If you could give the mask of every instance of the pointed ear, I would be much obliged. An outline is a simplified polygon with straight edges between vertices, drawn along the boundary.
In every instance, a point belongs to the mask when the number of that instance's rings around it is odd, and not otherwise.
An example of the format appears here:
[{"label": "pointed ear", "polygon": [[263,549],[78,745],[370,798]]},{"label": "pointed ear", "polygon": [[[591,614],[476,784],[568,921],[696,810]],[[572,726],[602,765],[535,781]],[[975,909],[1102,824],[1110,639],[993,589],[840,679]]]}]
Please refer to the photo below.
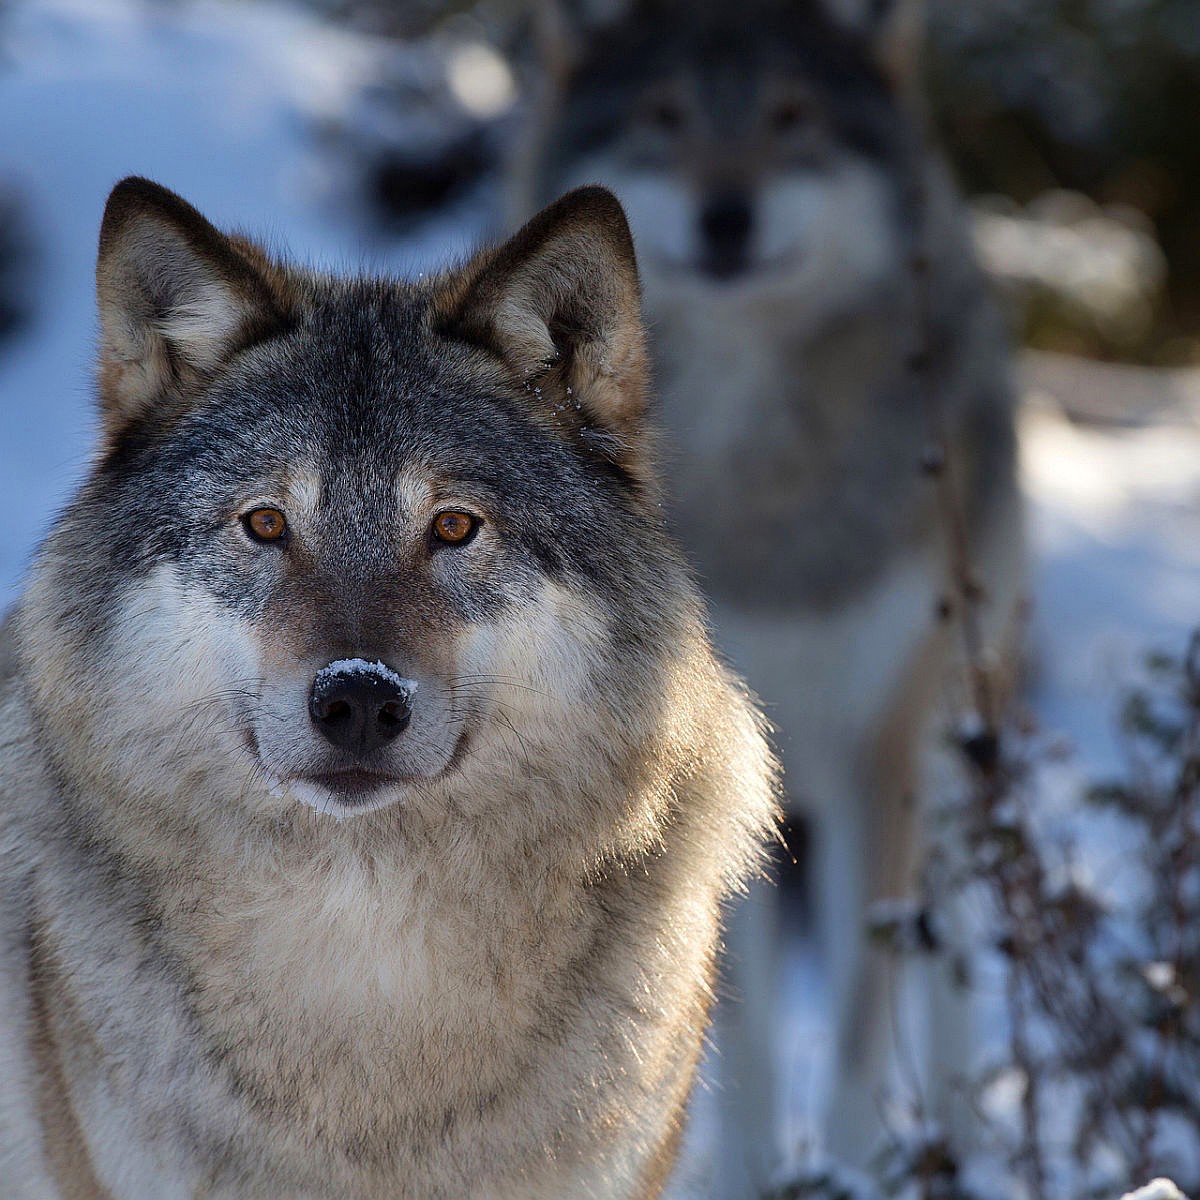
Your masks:
[{"label": "pointed ear", "polygon": [[648,436],[644,427],[649,373],[633,242],[623,210],[611,192],[597,186],[575,189],[539,214],[501,248],[481,254],[462,271],[443,282],[434,300],[434,322],[441,333],[482,347],[501,362],[512,380],[526,389],[533,415],[606,458],[641,482],[649,482]]},{"label": "pointed ear", "polygon": [[178,403],[201,382],[210,377],[239,350],[283,326],[282,288],[264,254],[248,242],[223,235],[181,198],[151,181],[131,176],[117,185],[109,197],[102,222],[96,276],[101,333],[100,388],[105,428],[109,437],[162,401]]},{"label": "pointed ear", "polygon": [[830,10],[840,23],[868,41],[877,62],[898,91],[909,91],[919,83],[926,14],[924,0],[827,0]]}]

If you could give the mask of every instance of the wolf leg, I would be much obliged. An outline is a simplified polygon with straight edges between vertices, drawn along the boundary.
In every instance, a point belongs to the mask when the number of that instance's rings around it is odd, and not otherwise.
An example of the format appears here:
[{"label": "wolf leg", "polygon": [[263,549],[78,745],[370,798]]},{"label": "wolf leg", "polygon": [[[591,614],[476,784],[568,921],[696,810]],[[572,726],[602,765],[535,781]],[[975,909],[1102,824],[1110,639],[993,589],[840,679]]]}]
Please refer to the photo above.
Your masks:
[{"label": "wolf leg", "polygon": [[[915,1070],[913,1048],[896,1045],[901,1023],[895,1019],[901,976],[897,954],[869,943],[867,927],[871,908],[877,901],[905,899],[913,894],[918,846],[918,765],[920,749],[944,670],[947,642],[945,631],[936,629],[918,645],[896,695],[845,792],[841,807],[827,814],[822,870],[825,946],[829,964],[835,1035],[827,1135],[828,1150],[852,1166],[865,1167],[884,1134],[883,1108],[890,1082],[889,1069],[898,1056]],[[907,1082],[920,1087],[924,1081],[918,1077]]]},{"label": "wolf leg", "polygon": [[[965,1095],[965,1086],[970,1074],[975,1044],[971,983],[954,959],[955,949],[971,945],[976,934],[961,895],[935,896],[940,916],[939,933],[948,952],[931,957],[927,971],[928,1035],[928,1110],[944,1131],[958,1157],[971,1150],[973,1116]],[[975,573],[984,581],[987,601],[977,614],[997,717],[1002,721],[1022,685],[1029,656],[1025,595],[1029,576],[1023,509],[1015,485],[997,502],[995,513],[975,546]],[[929,761],[921,774],[934,781],[925,791],[935,801],[943,794],[960,794],[966,785],[957,760],[947,761],[946,754],[930,744]],[[938,839],[940,854],[950,856],[950,876],[958,876],[964,867],[965,849],[956,837],[943,838],[932,811],[927,814],[922,843]],[[967,669],[959,657],[950,666],[961,677]]]},{"label": "wolf leg", "polygon": [[775,1065],[776,993],[778,982],[779,897],[773,880],[754,880],[747,895],[740,897],[730,912],[726,951],[722,965],[722,994],[717,1010],[719,1140],[713,1200],[752,1200],[763,1195],[779,1160]]},{"label": "wolf leg", "polygon": [[865,804],[851,796],[838,814],[829,814],[820,838],[822,925],[825,958],[829,975],[833,1037],[830,1095],[826,1118],[826,1150],[845,1166],[865,1167],[882,1136],[881,1107],[893,1045],[891,1014],[895,967],[887,954],[867,942],[866,927],[869,904],[884,895],[872,855],[867,854],[869,813]]},{"label": "wolf leg", "polygon": [[[934,954],[928,962],[927,989],[929,1027],[928,1042],[928,1105],[930,1113],[943,1131],[953,1149],[960,1155],[970,1146],[971,1114],[964,1089],[971,1068],[974,1043],[971,998],[968,981],[957,978],[955,963],[944,954]],[[945,905],[942,925],[948,946],[963,945],[963,922],[960,907],[951,899]]]}]

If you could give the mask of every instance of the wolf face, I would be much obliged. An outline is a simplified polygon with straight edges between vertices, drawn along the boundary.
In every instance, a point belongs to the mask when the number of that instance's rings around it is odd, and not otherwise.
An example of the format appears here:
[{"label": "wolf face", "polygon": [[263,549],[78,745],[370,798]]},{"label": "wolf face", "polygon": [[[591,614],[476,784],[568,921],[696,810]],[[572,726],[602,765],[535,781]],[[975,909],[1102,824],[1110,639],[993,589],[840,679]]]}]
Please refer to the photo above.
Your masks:
[{"label": "wolf face", "polygon": [[[582,716],[610,695],[618,712],[639,684],[621,659],[598,671],[614,640],[646,637],[660,591],[651,563],[682,579],[678,561],[658,530],[643,424],[643,352],[632,246],[618,205],[599,189],[576,193],[508,246],[432,283],[343,282],[282,270],[247,242],[224,237],[172,193],[135,179],[117,187],[105,216],[99,265],[105,452],[84,494],[65,517],[39,578],[56,600],[32,636],[49,666],[37,700],[50,723],[69,722],[108,744],[98,757],[126,772],[124,791],[150,792],[164,757],[189,762],[188,788],[198,771],[242,803],[268,813],[295,799],[341,818],[400,802],[473,760],[496,763],[525,752],[574,705]],[[63,610],[61,580],[70,572],[70,603]]]},{"label": "wolf face", "polygon": [[837,13],[811,2],[688,9],[668,3],[643,6],[633,18],[592,39],[567,76],[560,110],[550,117],[539,177],[548,191],[600,178],[620,195],[631,220],[652,297],[662,289],[721,291],[739,298],[789,296],[789,321],[798,322],[792,298],[826,316],[868,292],[896,257],[904,200],[895,183],[906,134],[899,87],[884,47],[892,46],[892,16]]}]

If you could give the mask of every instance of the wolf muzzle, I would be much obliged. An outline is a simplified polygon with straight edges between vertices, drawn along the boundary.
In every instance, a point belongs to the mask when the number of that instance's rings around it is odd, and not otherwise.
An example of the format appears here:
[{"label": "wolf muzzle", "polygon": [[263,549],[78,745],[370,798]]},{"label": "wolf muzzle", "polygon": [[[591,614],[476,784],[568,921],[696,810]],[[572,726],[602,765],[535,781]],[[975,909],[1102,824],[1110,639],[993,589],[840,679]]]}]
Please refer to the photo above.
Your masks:
[{"label": "wolf muzzle", "polygon": [[721,192],[712,196],[703,204],[698,221],[701,238],[703,264],[708,273],[718,279],[725,279],[739,274],[750,265],[750,246],[754,223],[754,213],[749,197],[739,192]]},{"label": "wolf muzzle", "polygon": [[417,686],[414,681],[405,679],[381,662],[353,659],[333,662],[319,671],[314,680],[309,701],[309,710],[312,721],[324,738],[338,748],[362,757],[392,741],[408,727],[412,716],[412,698]]}]

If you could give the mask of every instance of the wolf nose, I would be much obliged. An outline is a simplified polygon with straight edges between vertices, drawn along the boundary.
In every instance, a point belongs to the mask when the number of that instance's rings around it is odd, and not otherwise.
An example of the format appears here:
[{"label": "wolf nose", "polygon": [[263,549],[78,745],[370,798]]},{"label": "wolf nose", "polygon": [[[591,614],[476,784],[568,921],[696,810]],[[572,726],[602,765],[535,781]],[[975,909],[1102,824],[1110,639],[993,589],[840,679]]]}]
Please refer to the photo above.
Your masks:
[{"label": "wolf nose", "polygon": [[711,273],[718,276],[734,274],[746,265],[750,236],[753,225],[753,212],[749,199],[741,193],[724,193],[710,197],[701,209],[699,220],[706,262]]},{"label": "wolf nose", "polygon": [[316,674],[309,700],[309,712],[315,726],[329,742],[358,756],[364,756],[391,741],[408,727],[412,714],[411,701],[416,684],[403,678],[382,663],[354,659],[331,663]]}]

